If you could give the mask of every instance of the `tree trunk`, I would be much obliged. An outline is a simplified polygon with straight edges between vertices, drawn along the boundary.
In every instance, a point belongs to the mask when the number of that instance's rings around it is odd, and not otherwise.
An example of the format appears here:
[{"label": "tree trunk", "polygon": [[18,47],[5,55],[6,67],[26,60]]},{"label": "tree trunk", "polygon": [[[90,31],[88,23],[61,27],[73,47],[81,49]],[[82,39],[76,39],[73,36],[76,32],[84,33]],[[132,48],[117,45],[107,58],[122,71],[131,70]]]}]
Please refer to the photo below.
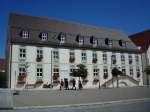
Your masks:
[{"label": "tree trunk", "polygon": [[112,77],[112,85],[114,89],[114,77]]},{"label": "tree trunk", "polygon": [[116,79],[117,77],[117,89],[119,86],[119,80],[117,75]]}]

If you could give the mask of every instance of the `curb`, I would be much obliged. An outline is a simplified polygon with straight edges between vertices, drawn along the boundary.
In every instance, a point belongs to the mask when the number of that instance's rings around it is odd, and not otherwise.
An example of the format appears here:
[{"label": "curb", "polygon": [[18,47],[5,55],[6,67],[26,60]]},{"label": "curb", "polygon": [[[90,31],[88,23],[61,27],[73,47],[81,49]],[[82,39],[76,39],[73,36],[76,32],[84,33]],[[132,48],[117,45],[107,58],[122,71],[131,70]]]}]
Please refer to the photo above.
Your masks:
[{"label": "curb", "polygon": [[124,100],[112,101],[100,102],[88,103],[74,104],[64,105],[60,105],[46,106],[30,106],[16,107],[12,108],[17,110],[24,109],[37,109],[52,108],[62,108],[67,107],[65,108],[70,107],[74,107],[85,106],[100,105],[113,104],[128,103],[132,103],[146,101],[150,101],[150,98],[144,98],[140,99],[132,99]]}]

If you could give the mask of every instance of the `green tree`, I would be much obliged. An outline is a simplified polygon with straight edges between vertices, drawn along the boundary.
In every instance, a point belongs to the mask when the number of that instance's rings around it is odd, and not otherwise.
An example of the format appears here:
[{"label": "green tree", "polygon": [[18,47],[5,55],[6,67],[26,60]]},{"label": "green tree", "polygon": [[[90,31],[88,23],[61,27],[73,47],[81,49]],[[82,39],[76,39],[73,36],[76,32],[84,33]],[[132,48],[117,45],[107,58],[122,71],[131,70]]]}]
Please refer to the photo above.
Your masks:
[{"label": "green tree", "polygon": [[145,74],[146,72],[147,78],[147,83],[149,86],[149,82],[150,70],[150,66],[146,66],[144,70]]},{"label": "green tree", "polygon": [[120,74],[120,77],[123,73],[117,68],[115,66],[112,70],[112,80],[113,88],[114,86],[113,81],[114,83],[114,78],[118,79],[117,80],[117,89],[119,86],[119,81],[118,77]]},{"label": "green tree", "polygon": [[86,78],[88,73],[85,65],[81,64],[78,64],[77,67],[77,69],[74,69],[72,73],[70,75],[74,77],[79,77],[79,79],[80,81],[80,78],[85,79]]}]

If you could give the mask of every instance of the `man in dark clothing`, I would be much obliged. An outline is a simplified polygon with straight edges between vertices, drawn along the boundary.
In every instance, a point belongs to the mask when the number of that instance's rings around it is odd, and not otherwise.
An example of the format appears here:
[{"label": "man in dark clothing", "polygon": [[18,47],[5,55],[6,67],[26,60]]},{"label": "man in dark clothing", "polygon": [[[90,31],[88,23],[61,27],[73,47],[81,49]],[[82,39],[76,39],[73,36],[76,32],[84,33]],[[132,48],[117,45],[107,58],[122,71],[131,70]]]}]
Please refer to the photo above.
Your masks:
[{"label": "man in dark clothing", "polygon": [[62,79],[61,78],[60,86],[60,90],[62,90],[64,86],[64,83]]},{"label": "man in dark clothing", "polygon": [[75,87],[76,83],[75,79],[73,79],[73,83],[72,81],[73,87],[71,88],[76,90],[76,85]]}]

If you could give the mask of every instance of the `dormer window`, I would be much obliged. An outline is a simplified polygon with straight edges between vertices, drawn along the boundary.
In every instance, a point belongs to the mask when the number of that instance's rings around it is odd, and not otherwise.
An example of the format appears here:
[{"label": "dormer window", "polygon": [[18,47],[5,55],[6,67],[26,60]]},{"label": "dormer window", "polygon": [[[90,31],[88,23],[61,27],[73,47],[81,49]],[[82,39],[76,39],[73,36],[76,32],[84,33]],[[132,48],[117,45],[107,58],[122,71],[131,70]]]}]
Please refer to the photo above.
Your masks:
[{"label": "dormer window", "polygon": [[25,30],[24,29],[21,33],[21,37],[24,38],[28,38],[29,36],[29,32]]},{"label": "dormer window", "polygon": [[122,47],[126,47],[126,42],[125,42],[121,40],[119,40],[119,45]]},{"label": "dormer window", "polygon": [[42,33],[41,34],[41,40],[44,41],[48,39],[48,33],[44,33],[46,32]]},{"label": "dormer window", "polygon": [[65,34],[61,33],[60,33],[58,37],[58,40],[60,40],[60,44],[64,44],[65,42]]},{"label": "dormer window", "polygon": [[80,36],[79,39],[79,45],[83,45],[84,42],[83,37]]},{"label": "dormer window", "polygon": [[113,43],[113,41],[107,38],[105,40],[105,44],[109,46],[110,47],[112,47]]},{"label": "dormer window", "polygon": [[90,41],[93,45],[93,47],[96,47],[98,43],[97,39],[96,38],[92,36],[90,39]]},{"label": "dormer window", "polygon": [[76,41],[80,44],[78,45],[83,45],[84,43],[84,37],[80,35],[77,35]]}]

